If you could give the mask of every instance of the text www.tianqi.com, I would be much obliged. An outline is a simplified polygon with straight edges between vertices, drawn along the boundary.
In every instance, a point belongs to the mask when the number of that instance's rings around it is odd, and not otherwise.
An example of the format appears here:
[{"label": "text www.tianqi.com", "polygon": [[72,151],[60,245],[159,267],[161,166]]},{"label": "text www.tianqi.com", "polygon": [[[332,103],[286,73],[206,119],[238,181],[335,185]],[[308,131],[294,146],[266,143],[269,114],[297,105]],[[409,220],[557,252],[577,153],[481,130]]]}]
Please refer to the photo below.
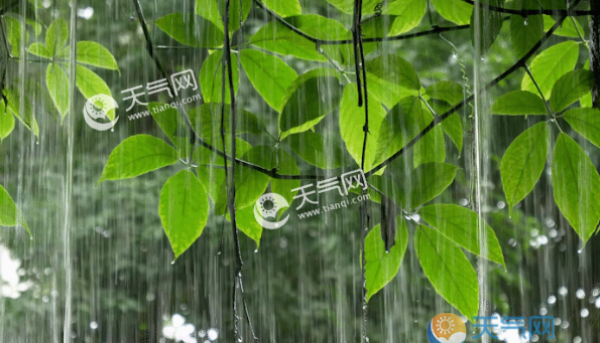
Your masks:
[{"label": "text www.tianqi.com", "polygon": [[346,199],[340,202],[335,203],[331,204],[325,204],[319,208],[304,212],[298,214],[298,218],[305,219],[310,217],[317,216],[325,212],[330,212],[342,208],[346,208],[350,204],[356,204],[366,200],[370,200],[370,194],[365,194],[364,196],[362,195],[355,197],[351,199]]}]

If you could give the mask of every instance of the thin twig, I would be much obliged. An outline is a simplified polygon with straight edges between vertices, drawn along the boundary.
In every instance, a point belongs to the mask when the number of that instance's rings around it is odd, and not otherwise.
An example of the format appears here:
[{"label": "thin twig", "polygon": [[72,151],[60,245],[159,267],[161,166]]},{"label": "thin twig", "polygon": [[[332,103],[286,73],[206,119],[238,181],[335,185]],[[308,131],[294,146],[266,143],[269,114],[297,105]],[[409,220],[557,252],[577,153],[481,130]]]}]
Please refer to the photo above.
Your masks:
[{"label": "thin twig", "polygon": [[[519,15],[525,17],[529,15],[538,15],[542,14],[551,15],[560,15],[565,17],[570,16],[584,16],[596,14],[600,14],[595,11],[580,10],[568,9],[564,10],[560,9],[525,9],[519,10],[509,9],[501,7],[493,6],[483,2],[478,2],[478,5],[482,8],[492,11],[502,13],[512,14]],[[461,0],[464,2],[473,5],[477,3],[472,0]],[[576,6],[572,6],[573,9]],[[590,0],[593,1],[598,1],[596,0]]]},{"label": "thin twig", "polygon": [[[440,116],[434,118],[434,120],[428,125],[414,138],[398,151],[377,166],[372,169],[364,175],[367,177],[371,176],[400,156],[407,150],[413,146],[431,130],[447,118],[465,105],[474,100],[475,96],[471,95]],[[523,66],[529,58],[533,56],[538,49],[543,45],[562,24],[567,17],[566,15],[562,15],[556,22],[550,30],[544,34],[542,38],[520,59],[512,66],[503,73],[491,81],[478,92],[481,94],[495,86],[514,72]],[[576,0],[572,7],[577,6],[581,0]]]},{"label": "thin twig", "polygon": [[557,117],[555,113],[551,108],[547,102],[545,97],[539,85],[532,74],[530,70],[526,64],[524,64],[523,67],[526,72],[532,81],[536,88],[543,101],[546,108],[552,118],[552,122],[556,125],[560,132],[564,132],[563,131],[559,124],[556,120]]}]

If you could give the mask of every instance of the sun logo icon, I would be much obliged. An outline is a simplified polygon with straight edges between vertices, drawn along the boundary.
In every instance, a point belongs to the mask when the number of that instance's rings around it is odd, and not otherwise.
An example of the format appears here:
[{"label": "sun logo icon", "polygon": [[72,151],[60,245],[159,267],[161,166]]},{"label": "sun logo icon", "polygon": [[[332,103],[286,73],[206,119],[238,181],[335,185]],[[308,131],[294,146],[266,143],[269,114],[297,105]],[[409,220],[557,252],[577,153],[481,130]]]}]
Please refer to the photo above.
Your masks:
[{"label": "sun logo icon", "polygon": [[466,327],[462,319],[458,315],[447,313],[442,313],[434,317],[428,326],[428,338],[430,343],[463,343],[466,337]]}]

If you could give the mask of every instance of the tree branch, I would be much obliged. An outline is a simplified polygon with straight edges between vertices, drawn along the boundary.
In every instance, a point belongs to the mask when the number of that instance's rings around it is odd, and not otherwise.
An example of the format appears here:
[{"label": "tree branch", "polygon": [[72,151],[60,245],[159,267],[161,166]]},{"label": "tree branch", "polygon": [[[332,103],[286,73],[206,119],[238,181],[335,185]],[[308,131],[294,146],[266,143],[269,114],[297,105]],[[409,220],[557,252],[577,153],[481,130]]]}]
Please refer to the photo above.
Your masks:
[{"label": "tree branch", "polygon": [[[420,133],[397,152],[364,175],[367,177],[371,176],[384,167],[403,154],[405,151],[413,146],[430,131],[436,126],[465,105],[474,100],[475,95],[471,95],[440,116],[439,117],[435,117],[433,121],[423,129]],[[535,54],[535,53],[552,35],[562,24],[567,17],[567,14],[560,17],[549,31],[545,33],[543,37],[520,59],[516,63],[503,73],[491,81],[480,90],[479,95],[495,86],[514,72],[525,65],[526,61]],[[572,7],[577,6],[581,0],[577,0]]]},{"label": "tree branch", "polygon": [[[544,14],[549,15],[574,16],[584,16],[596,14],[596,15],[600,14],[599,11],[591,10],[592,11],[583,10],[579,10],[569,9],[565,10],[557,9],[551,9],[547,10],[543,9],[529,9],[517,10],[494,6],[482,2],[478,2],[480,7],[491,11],[503,13],[519,15],[525,17],[531,15],[539,15]],[[477,4],[472,0],[460,0],[469,4],[473,5]],[[589,2],[593,3],[597,0],[592,0]]]}]

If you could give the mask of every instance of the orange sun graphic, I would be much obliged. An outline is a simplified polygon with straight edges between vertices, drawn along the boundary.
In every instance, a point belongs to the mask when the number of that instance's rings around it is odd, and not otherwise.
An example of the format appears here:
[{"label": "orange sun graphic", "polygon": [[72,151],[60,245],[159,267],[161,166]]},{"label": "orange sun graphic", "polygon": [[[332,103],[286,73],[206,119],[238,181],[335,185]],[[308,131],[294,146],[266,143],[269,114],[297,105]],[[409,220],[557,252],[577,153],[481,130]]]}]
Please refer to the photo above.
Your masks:
[{"label": "orange sun graphic", "polygon": [[431,326],[435,334],[438,338],[442,338],[449,339],[454,333],[461,332],[466,332],[466,328],[464,323],[459,317],[453,314],[443,313],[434,317],[431,323]]}]

